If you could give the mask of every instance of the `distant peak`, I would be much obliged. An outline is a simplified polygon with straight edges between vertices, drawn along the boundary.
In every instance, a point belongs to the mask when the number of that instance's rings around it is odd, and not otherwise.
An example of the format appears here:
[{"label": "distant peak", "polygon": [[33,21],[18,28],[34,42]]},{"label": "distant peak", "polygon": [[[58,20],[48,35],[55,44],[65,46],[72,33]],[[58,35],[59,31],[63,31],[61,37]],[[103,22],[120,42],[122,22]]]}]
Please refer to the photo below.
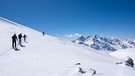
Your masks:
[{"label": "distant peak", "polygon": [[81,35],[78,39],[85,39],[85,37]]},{"label": "distant peak", "polygon": [[96,38],[101,38],[97,35],[93,36]]}]

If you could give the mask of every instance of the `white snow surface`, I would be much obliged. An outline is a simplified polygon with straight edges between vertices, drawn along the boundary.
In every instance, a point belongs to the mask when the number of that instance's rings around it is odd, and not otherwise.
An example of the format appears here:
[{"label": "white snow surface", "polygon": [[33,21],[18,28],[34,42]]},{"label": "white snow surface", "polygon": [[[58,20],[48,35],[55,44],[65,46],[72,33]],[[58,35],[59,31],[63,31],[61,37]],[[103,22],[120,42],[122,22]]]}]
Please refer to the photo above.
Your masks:
[{"label": "white snow surface", "polygon": [[[3,18],[0,18],[0,33],[1,37],[0,42],[0,76],[92,76],[92,75],[90,68],[96,70],[96,74],[94,75],[93,76],[135,76],[135,69],[130,67],[118,65],[114,64],[120,60],[117,58],[121,58],[120,59],[125,56],[131,56],[132,59],[135,60],[135,49],[131,49],[124,51],[120,51],[113,53],[110,55],[107,53],[101,53],[93,49],[86,47],[81,46],[65,40],[47,35],[43,36],[42,33],[32,29],[16,23]],[[19,33],[26,34],[27,36],[27,43],[23,42],[22,44],[26,47],[22,47],[18,45],[18,43],[17,42],[18,47],[19,51],[15,51],[11,46],[11,38],[13,34],[17,34],[18,35]],[[78,70],[79,66],[81,69],[87,73],[80,73]],[[77,63],[81,63],[81,65],[74,65]]]}]

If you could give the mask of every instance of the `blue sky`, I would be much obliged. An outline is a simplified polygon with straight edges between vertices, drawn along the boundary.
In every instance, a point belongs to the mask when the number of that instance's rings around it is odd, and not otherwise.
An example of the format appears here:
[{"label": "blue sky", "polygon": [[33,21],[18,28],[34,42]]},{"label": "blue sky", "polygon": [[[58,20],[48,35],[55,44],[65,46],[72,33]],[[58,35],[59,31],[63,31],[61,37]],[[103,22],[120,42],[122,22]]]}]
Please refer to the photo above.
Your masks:
[{"label": "blue sky", "polygon": [[90,35],[94,35],[96,34],[103,37],[107,37],[126,38],[135,38],[135,30],[134,32],[135,26],[135,0],[0,0],[0,16],[8,19],[21,24],[29,27],[42,32],[43,30],[46,34],[59,37],[64,37],[66,34],[66,37],[70,36],[70,37],[77,34],[81,34],[86,36]]}]

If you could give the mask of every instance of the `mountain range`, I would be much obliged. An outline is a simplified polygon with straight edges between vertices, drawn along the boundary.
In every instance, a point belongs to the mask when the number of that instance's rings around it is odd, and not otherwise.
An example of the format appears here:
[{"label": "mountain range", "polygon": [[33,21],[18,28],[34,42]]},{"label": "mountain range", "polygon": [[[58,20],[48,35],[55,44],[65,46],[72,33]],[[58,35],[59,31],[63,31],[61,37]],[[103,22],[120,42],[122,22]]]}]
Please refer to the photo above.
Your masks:
[{"label": "mountain range", "polygon": [[135,48],[135,40],[127,39],[123,39],[111,38],[101,37],[97,35],[93,36],[89,35],[91,36],[86,36],[88,37],[81,36],[75,40],[74,40],[71,42],[79,44],[90,47],[97,50],[103,50],[112,51],[116,51],[121,49],[134,48]]}]

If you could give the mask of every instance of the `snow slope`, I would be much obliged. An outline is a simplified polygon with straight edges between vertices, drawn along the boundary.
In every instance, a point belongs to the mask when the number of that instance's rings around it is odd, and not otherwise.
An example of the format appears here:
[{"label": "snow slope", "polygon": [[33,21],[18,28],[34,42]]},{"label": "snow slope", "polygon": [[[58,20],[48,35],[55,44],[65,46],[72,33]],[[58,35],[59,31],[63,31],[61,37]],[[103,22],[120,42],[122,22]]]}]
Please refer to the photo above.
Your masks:
[{"label": "snow slope", "polygon": [[[128,56],[132,58],[135,65],[135,49],[133,48],[128,48],[130,49],[125,49],[117,51],[111,53],[109,54],[119,59],[119,61],[125,60],[127,57]],[[135,67],[133,70],[129,67],[125,66],[127,67],[122,67],[122,70],[120,71],[124,72],[124,75],[122,76],[134,76],[135,74]],[[120,65],[120,66],[124,66],[122,65],[124,64]],[[128,72],[129,70],[130,72],[131,73]]]},{"label": "snow slope", "polygon": [[135,49],[131,48],[127,49],[121,50],[114,52],[113,52],[109,54],[119,59],[123,59],[124,57],[129,56],[134,60],[135,60],[135,52],[134,54],[135,50]]},{"label": "snow slope", "polygon": [[[135,75],[132,71],[134,71],[134,69],[133,68],[129,68],[125,69],[125,67],[124,66],[120,66],[115,64],[118,60],[118,59],[107,54],[103,54],[93,49],[74,44],[68,41],[47,35],[43,36],[42,33],[32,29],[13,22],[3,18],[0,18],[0,33],[1,37],[0,42],[0,76],[90,76],[91,74],[90,68],[96,70],[97,74],[93,75],[94,76],[130,76],[128,75],[133,76]],[[25,34],[28,36],[27,40],[27,44],[23,42],[24,47],[18,46],[19,51],[15,51],[11,46],[11,37],[14,33],[18,34],[20,33]],[[80,66],[84,72],[85,71],[87,73],[81,73],[77,70]],[[77,63],[81,63],[81,65],[74,65]]]}]

